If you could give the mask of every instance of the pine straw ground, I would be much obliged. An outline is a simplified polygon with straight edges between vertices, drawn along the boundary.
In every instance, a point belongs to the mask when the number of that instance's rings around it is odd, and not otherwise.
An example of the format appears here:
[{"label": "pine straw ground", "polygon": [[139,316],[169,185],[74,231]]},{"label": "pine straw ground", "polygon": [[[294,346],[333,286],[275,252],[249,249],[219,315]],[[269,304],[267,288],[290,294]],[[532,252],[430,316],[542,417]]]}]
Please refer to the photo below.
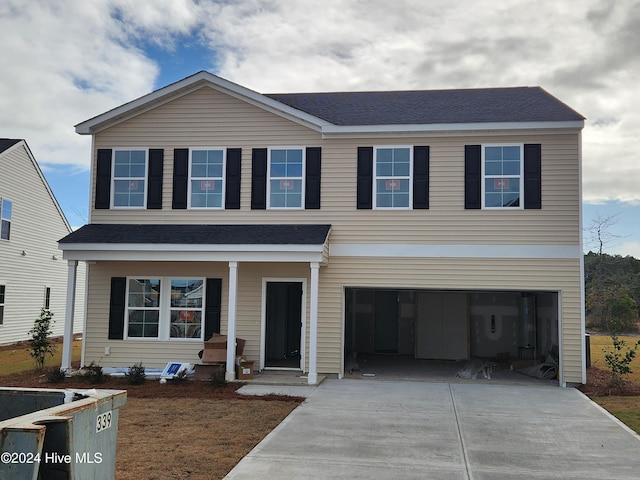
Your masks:
[{"label": "pine straw ground", "polygon": [[116,465],[116,480],[155,480],[174,479],[207,480],[223,478],[236,464],[301,402],[303,398],[272,395],[261,397],[239,395],[236,391],[242,383],[230,383],[223,387],[213,387],[210,382],[188,381],[182,384],[163,384],[151,379],[138,386],[127,385],[123,378],[108,378],[103,384],[91,385],[80,379],[67,379],[61,384],[48,384],[41,373],[32,371],[0,377],[0,386],[38,387],[42,388],[115,389],[127,390],[127,403],[120,411]]}]

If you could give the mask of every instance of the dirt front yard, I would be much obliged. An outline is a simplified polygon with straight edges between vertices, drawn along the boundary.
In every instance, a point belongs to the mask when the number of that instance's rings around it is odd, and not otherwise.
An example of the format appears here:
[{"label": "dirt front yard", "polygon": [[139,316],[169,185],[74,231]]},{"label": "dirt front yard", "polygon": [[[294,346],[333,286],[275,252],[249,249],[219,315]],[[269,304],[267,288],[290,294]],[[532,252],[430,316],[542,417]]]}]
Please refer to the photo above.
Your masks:
[{"label": "dirt front yard", "polygon": [[295,408],[304,399],[297,397],[268,396],[262,397],[244,396],[235,392],[242,384],[230,383],[223,387],[213,387],[209,382],[189,381],[179,385],[169,383],[162,385],[156,380],[147,380],[143,385],[135,386],[127,385],[123,379],[111,378],[98,385],[91,385],[79,380],[68,379],[60,384],[45,383],[42,374],[26,372],[7,376],[0,376],[0,385],[44,388],[123,389],[128,391],[127,403],[120,411],[116,464],[116,480],[155,480],[176,479],[207,480],[223,478],[239,461]]}]

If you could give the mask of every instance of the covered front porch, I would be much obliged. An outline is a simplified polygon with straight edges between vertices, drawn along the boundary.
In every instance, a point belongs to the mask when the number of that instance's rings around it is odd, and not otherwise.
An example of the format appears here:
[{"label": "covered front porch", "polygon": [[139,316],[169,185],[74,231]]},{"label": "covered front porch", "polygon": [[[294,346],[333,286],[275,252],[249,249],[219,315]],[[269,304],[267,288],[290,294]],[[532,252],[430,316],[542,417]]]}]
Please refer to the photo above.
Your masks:
[{"label": "covered front porch", "polygon": [[[260,315],[251,324],[254,331],[259,319],[260,333],[254,340],[252,354],[262,370],[269,363],[266,324],[268,314],[266,298],[269,285],[301,285],[304,293],[304,308],[301,313],[304,326],[301,330],[299,365],[309,384],[314,385],[319,381],[317,367],[318,299],[320,267],[328,264],[328,241],[331,225],[117,225],[88,225],[60,240],[60,247],[68,264],[67,305],[73,306],[77,288],[77,262],[87,262],[91,271],[88,281],[86,337],[95,341],[91,358],[100,354],[95,351],[102,348],[107,356],[113,349],[126,358],[137,358],[144,362],[145,351],[153,351],[158,363],[161,358],[158,350],[181,351],[207,339],[215,332],[227,334],[226,379],[235,379],[235,346],[239,328],[248,328],[245,313],[238,325],[238,310],[242,297],[254,299],[260,289]],[[212,271],[225,286],[219,290],[218,321],[211,321],[211,312],[202,305],[202,327],[198,337],[176,339],[168,323],[163,327],[163,315],[168,318],[175,309],[168,303],[164,312],[161,301],[157,299],[155,338],[134,338],[135,333],[127,323],[130,310],[125,303],[119,315],[125,319],[117,342],[111,331],[106,336],[104,324],[113,320],[113,295],[104,292],[108,280],[117,277],[129,282],[137,276],[157,278],[158,290],[156,297],[169,298],[173,293],[162,294],[159,284],[168,285],[174,277],[197,276],[206,284]],[[62,369],[71,368],[71,335],[75,312],[68,307],[65,322]],[[83,347],[83,363],[88,360]],[[245,284],[239,281],[241,271]],[[123,293],[123,302],[130,298]],[[251,287],[246,281],[251,276]],[[167,362],[177,359],[166,357]]]}]

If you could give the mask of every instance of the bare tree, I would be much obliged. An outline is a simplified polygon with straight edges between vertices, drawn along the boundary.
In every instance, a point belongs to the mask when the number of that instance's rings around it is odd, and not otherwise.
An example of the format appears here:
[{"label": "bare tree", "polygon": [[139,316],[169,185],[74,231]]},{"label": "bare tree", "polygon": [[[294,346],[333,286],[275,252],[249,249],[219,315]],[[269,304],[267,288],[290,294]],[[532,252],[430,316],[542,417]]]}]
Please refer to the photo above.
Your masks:
[{"label": "bare tree", "polygon": [[599,214],[593,219],[591,225],[584,229],[588,234],[588,245],[596,247],[598,255],[602,255],[605,248],[613,239],[624,238],[624,236],[617,235],[611,232],[611,228],[617,223],[620,213],[606,216]]}]

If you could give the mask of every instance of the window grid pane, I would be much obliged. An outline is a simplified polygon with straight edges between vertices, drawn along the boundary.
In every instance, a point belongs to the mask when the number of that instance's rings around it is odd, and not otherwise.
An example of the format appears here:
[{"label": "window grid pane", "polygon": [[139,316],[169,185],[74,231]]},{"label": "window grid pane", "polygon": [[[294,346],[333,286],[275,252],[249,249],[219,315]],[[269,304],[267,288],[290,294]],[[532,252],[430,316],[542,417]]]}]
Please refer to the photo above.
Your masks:
[{"label": "window grid pane", "polygon": [[521,155],[521,150],[520,146],[486,146],[484,150],[484,204],[485,208],[516,208],[520,207]]},{"label": "window grid pane", "polygon": [[376,149],[376,163],[375,167],[376,177],[375,183],[376,189],[376,208],[410,208],[411,160],[411,152],[409,147],[400,147],[398,148],[380,148]]},{"label": "window grid pane", "polygon": [[146,151],[142,150],[116,150],[114,153],[114,206],[119,207],[144,207],[146,171]]},{"label": "window grid pane", "polygon": [[191,202],[190,206],[193,208],[223,208],[224,151],[220,149],[213,149],[211,150],[192,150],[190,170],[191,181],[190,185],[191,189]]},{"label": "window grid pane", "polygon": [[303,153],[302,149],[272,149],[270,152],[269,175],[270,201],[269,206],[272,208],[302,208],[303,170]]},{"label": "window grid pane", "polygon": [[160,290],[161,284],[160,279],[129,279],[128,286],[128,337],[157,338],[159,334],[160,296]]}]

